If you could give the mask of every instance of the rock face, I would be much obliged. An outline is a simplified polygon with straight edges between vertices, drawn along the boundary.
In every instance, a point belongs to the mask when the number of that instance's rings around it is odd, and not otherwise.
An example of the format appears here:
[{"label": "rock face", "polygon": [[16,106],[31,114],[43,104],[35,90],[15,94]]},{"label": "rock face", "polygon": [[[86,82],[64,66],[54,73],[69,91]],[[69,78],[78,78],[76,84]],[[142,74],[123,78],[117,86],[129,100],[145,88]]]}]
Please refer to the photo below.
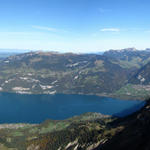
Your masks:
[{"label": "rock face", "polygon": [[[149,58],[150,56],[150,51],[146,50],[138,50],[134,48],[125,48],[127,49],[115,50],[110,50],[105,52],[104,55],[105,56],[117,59],[124,60],[128,60],[130,61],[135,58],[140,58],[141,60],[145,60]],[[139,62],[140,64],[140,61]]]},{"label": "rock face", "polygon": [[40,147],[37,145],[32,145],[34,144],[30,145],[31,146],[27,147],[27,150],[40,150]]}]

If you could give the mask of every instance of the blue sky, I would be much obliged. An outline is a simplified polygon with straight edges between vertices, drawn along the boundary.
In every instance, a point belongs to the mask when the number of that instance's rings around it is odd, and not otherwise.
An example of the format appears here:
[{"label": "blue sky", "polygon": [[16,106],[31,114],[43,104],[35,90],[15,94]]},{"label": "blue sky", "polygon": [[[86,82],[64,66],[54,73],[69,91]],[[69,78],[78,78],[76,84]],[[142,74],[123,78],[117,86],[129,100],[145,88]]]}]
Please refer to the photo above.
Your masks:
[{"label": "blue sky", "polygon": [[94,52],[106,50],[111,49],[119,49],[129,47],[135,47],[139,49],[150,47],[150,16],[149,18],[150,10],[150,0],[0,0],[0,48],[23,49],[42,50],[40,49],[65,52]]}]

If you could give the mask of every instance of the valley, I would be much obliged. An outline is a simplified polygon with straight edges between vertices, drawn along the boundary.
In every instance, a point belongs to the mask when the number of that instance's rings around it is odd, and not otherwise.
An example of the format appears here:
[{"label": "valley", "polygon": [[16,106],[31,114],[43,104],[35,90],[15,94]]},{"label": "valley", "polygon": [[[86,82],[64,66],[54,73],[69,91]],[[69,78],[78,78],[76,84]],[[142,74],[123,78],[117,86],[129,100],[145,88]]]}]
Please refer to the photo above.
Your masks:
[{"label": "valley", "polygon": [[[149,68],[150,60],[150,50],[137,50],[133,48],[129,49],[117,50],[110,50],[100,55],[98,54],[82,54],[66,53],[44,52],[30,52],[7,57],[0,60],[0,95],[1,99],[0,104],[1,108],[0,111],[3,116],[1,116],[0,135],[0,149],[5,150],[110,150],[115,148],[117,150],[131,150],[137,150],[149,148],[148,144],[143,145],[144,142],[149,143],[149,138],[143,140],[143,136],[149,137],[146,131],[149,131],[149,115],[150,101],[146,101],[150,96]],[[68,111],[66,117],[67,118],[55,118],[55,113],[56,111],[64,117],[64,110]],[[106,100],[106,108],[107,115],[102,111],[104,107],[104,103],[101,96]],[[53,105],[53,100],[49,97],[57,97],[58,94],[58,100],[54,99],[56,105]],[[73,114],[73,105],[75,106],[75,113],[78,109],[79,114]],[[74,97],[74,104],[72,104],[70,95]],[[120,103],[117,107],[117,99],[120,99]],[[46,112],[46,116],[42,117],[42,112]],[[13,122],[10,118],[14,119],[14,115],[17,119]],[[107,114],[111,109],[114,113]],[[137,103],[135,100],[145,100]],[[140,141],[136,146],[135,141]],[[67,102],[63,104],[63,98]],[[114,98],[115,104],[111,103]],[[131,105],[127,104],[129,99]],[[14,114],[12,110],[17,110]],[[22,112],[26,112],[24,117]],[[122,141],[120,145],[117,141]],[[9,103],[14,103],[9,106],[8,108]],[[76,106],[82,106],[80,109]],[[91,108],[91,112],[89,112],[89,107]],[[86,102],[82,99],[85,97]],[[96,94],[98,96],[95,101]],[[23,118],[28,119],[23,121]],[[8,124],[7,119],[8,119],[10,124]],[[59,103],[61,107],[60,109],[58,103]],[[8,114],[4,111],[7,110]],[[40,108],[45,108],[41,110]]]}]

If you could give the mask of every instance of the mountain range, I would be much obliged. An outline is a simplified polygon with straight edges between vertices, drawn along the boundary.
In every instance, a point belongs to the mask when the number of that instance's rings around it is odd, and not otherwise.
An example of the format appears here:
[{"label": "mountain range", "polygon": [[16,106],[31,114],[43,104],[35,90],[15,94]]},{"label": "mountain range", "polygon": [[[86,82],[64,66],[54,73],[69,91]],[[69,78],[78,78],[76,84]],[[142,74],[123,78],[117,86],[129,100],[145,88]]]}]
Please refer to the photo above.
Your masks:
[{"label": "mountain range", "polygon": [[0,61],[0,91],[5,92],[11,92],[27,94],[53,94],[57,93],[72,94],[91,94],[114,97],[126,99],[143,99],[150,95],[149,81],[148,68],[150,60],[150,50],[137,50],[133,48],[128,49],[118,50],[112,50],[104,52],[102,55],[96,54],[80,54],[68,53],[46,52],[36,51],[38,52],[31,52],[10,56]]}]

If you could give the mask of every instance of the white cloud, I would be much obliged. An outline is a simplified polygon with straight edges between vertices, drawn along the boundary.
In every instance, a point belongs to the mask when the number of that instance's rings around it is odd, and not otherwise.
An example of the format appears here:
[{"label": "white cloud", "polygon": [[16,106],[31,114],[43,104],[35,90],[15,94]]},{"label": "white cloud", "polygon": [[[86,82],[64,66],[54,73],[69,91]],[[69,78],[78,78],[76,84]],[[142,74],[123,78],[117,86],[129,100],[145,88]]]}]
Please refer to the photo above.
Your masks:
[{"label": "white cloud", "polygon": [[120,32],[120,29],[118,28],[104,28],[99,31],[103,32]]},{"label": "white cloud", "polygon": [[57,30],[58,29],[49,27],[41,26],[32,26],[32,28],[39,29],[40,30],[44,30],[48,31],[57,32]]}]

